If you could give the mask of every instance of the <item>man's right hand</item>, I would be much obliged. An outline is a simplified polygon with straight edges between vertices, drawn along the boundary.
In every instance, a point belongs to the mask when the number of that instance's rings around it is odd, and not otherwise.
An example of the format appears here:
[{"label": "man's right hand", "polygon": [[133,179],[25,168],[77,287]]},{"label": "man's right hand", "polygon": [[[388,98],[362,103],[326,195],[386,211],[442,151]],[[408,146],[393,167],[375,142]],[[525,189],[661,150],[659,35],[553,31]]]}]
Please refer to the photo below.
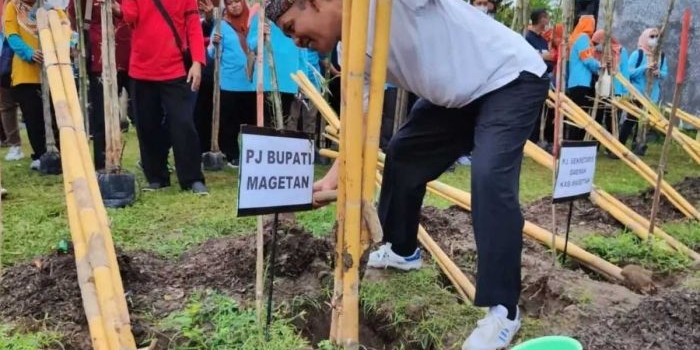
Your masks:
[{"label": "man's right hand", "polygon": [[212,39],[211,39],[213,44],[217,45],[221,42],[221,38],[220,34],[215,33],[212,35]]}]

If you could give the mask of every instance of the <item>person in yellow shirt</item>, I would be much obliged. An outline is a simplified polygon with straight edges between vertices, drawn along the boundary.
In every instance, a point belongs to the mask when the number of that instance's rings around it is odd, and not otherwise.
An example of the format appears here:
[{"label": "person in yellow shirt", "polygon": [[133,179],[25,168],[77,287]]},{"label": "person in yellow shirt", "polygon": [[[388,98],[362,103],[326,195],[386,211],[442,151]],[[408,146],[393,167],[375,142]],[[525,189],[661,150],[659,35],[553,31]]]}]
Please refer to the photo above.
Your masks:
[{"label": "person in yellow shirt", "polygon": [[[11,83],[14,96],[20,107],[26,127],[29,140],[33,150],[31,168],[38,171],[40,163],[39,159],[46,151],[45,129],[43,115],[43,107],[41,87],[41,73],[43,57],[40,47],[36,18],[36,12],[39,7],[37,0],[10,0],[6,3],[3,15],[5,39],[15,53],[12,60]],[[54,120],[54,130],[56,128]]]}]

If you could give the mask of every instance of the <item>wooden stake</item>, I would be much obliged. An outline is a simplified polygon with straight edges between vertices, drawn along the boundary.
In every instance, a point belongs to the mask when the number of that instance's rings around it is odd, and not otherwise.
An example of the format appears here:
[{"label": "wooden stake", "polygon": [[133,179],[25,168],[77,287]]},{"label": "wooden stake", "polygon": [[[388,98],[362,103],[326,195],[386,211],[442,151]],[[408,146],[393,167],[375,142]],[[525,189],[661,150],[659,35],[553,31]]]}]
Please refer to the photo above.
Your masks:
[{"label": "wooden stake", "polygon": [[676,112],[680,102],[685,76],[685,72],[687,57],[691,12],[689,8],[685,10],[683,17],[682,31],[679,58],[675,88],[671,113],[659,163],[659,167],[651,212],[650,221],[649,233],[653,235],[654,225],[659,207],[661,184],[666,167],[667,159],[671,137],[673,132],[674,125],[676,121]]},{"label": "wooden stake", "polygon": [[[78,34],[78,58],[79,92],[82,109],[82,114],[85,116],[89,115],[88,112],[89,101],[88,96],[89,84],[87,68],[87,57],[85,41],[85,33],[86,29],[84,25],[86,20],[91,19],[92,11],[92,0],[86,0],[86,10],[84,15],[81,1],[73,1],[75,10],[76,26]],[[84,127],[86,130],[90,130],[89,123],[89,118],[85,118]]]},{"label": "wooden stake", "polygon": [[[213,100],[211,138],[211,152],[220,152],[219,142],[220,116],[220,64],[222,52],[221,43],[219,43],[214,45],[215,49],[213,87]],[[221,34],[222,11],[220,7],[215,7],[214,10],[215,32],[218,36]]]},{"label": "wooden stake", "polygon": [[[264,87],[263,82],[264,78],[263,69],[264,41],[265,5],[264,0],[259,0],[258,21],[258,30],[257,47],[256,64],[257,84],[256,88],[257,114],[256,118],[258,127],[264,127]],[[258,215],[257,220],[256,245],[256,306],[257,318],[261,326],[263,323],[263,305],[264,283],[263,275],[264,271],[264,231],[263,216]]]},{"label": "wooden stake", "polygon": [[101,30],[102,40],[101,44],[102,60],[102,71],[101,76],[103,88],[104,102],[104,117],[106,141],[106,171],[112,174],[116,174],[121,172],[120,158],[122,153],[119,98],[117,86],[116,61],[115,44],[114,37],[115,33],[113,20],[112,5],[113,0],[106,0],[101,7]]}]

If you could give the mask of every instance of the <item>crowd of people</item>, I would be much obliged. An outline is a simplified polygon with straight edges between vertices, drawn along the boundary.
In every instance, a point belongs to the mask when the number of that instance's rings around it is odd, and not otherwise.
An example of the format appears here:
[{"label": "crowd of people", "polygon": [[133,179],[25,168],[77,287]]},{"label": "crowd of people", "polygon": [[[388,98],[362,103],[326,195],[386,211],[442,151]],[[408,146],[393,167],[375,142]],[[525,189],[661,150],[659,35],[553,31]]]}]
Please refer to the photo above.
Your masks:
[{"label": "crowd of people", "polygon": [[[128,122],[121,126],[125,131],[132,123],[138,136],[140,156],[139,166],[148,182],[144,190],[153,191],[170,186],[171,167],[167,160],[172,149],[174,167],[180,187],[198,194],[208,194],[200,156],[211,149],[215,48],[221,51],[219,72],[220,110],[219,144],[229,167],[238,167],[239,155],[238,133],[242,124],[256,124],[256,99],[257,77],[255,65],[259,30],[263,30],[269,40],[275,64],[276,83],[274,87],[267,62],[268,48],[264,48],[263,87],[265,98],[264,117],[266,126],[273,126],[272,92],[275,88],[281,98],[284,127],[313,134],[320,144],[321,124],[316,107],[302,94],[289,75],[301,69],[320,90],[325,89],[330,103],[339,113],[340,97],[338,47],[329,53],[320,54],[312,49],[299,47],[274,23],[267,21],[263,28],[258,28],[258,3],[250,5],[244,0],[222,0],[218,7],[210,0],[177,1],[147,0],[115,0],[113,4],[115,55],[118,91],[129,94]],[[3,60],[10,61],[3,73],[0,91],[0,112],[2,116],[0,142],[9,149],[5,160],[12,161],[23,159],[17,112],[19,108],[31,146],[31,169],[39,170],[41,157],[46,151],[41,85],[42,58],[36,23],[36,11],[40,5],[37,0],[6,0],[3,9]],[[44,6],[64,9],[77,38],[79,20],[83,23],[89,91],[88,114],[96,171],[105,169],[105,123],[102,78],[102,51],[101,0],[79,0],[83,18],[76,18],[75,2],[46,1]],[[386,146],[393,130],[396,88],[387,84],[382,147]],[[214,19],[216,10],[220,11],[221,24],[217,27]],[[73,44],[77,74],[77,39]]]},{"label": "crowd of people", "polygon": [[[595,114],[598,122],[612,132],[614,119],[619,123],[619,141],[626,145],[631,136],[636,141],[637,123],[636,117],[623,113],[615,116],[609,107],[600,107],[597,112],[593,113],[597,82],[603,74],[615,77],[618,73],[630,81],[637,90],[648,95],[652,102],[661,103],[661,84],[668,75],[668,64],[662,51],[657,62],[654,58],[654,51],[658,44],[659,30],[655,28],[647,28],[640,34],[636,49],[630,52],[614,37],[610,38],[610,55],[604,55],[606,32],[601,29],[597,30],[594,15],[584,15],[579,17],[576,25],[568,40],[568,53],[567,78],[562,88],[572,100],[591,114]],[[563,38],[564,26],[560,24],[552,25],[546,9],[534,9],[531,14],[531,24],[525,36],[527,40],[541,55],[547,65],[553,87],[556,81],[557,64],[559,57],[559,48]],[[543,107],[542,113],[545,117],[543,132],[538,127],[533,130],[530,140],[547,148],[551,146],[554,134],[553,125],[553,110]],[[579,141],[585,138],[585,130],[567,124],[565,138],[569,140]],[[630,92],[614,77],[612,90],[615,97],[627,96]],[[631,149],[639,155],[643,155],[647,146],[634,143]],[[606,96],[605,92],[597,91],[601,95]],[[615,156],[608,152],[609,157]]]}]

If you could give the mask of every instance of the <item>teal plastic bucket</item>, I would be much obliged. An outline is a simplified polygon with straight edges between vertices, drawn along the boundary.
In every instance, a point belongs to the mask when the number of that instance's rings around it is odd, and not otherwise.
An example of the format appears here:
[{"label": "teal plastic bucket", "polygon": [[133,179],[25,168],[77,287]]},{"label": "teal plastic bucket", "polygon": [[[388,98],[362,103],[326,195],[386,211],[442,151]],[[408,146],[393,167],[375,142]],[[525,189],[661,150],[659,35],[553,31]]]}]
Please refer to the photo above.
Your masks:
[{"label": "teal plastic bucket", "polygon": [[583,350],[582,344],[573,338],[562,336],[547,336],[544,337],[533,339],[520,344],[512,348],[511,350]]}]

